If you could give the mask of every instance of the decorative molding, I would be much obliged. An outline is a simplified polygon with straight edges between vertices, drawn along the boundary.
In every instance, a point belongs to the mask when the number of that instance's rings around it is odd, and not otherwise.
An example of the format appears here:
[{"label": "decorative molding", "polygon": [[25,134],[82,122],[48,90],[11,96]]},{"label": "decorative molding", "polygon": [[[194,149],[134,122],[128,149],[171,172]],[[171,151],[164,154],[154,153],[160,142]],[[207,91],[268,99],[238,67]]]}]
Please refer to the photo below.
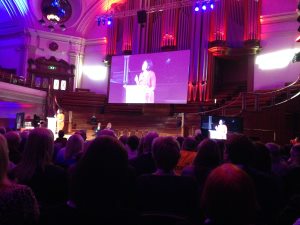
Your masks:
[{"label": "decorative molding", "polygon": [[102,38],[91,39],[87,39],[85,42],[86,47],[87,46],[98,45],[106,45],[107,43],[107,39],[106,37],[102,37]]},{"label": "decorative molding", "polygon": [[0,82],[0,90],[1,90],[0,94],[0,98],[1,100],[17,102],[24,102],[40,104],[45,104],[46,102],[46,97],[47,93],[44,91],[39,90],[25,87],[23,86],[16,85],[3,82]]},{"label": "decorative molding", "polygon": [[292,12],[284,13],[268,15],[263,15],[260,17],[261,21],[261,25],[271,24],[278,23],[289,22],[293,21],[292,22],[296,21],[297,17],[298,16],[296,11]]},{"label": "decorative molding", "polygon": [[40,38],[47,39],[53,41],[59,41],[68,43],[72,42],[71,43],[79,45],[85,45],[85,39],[83,38],[67,35],[54,33],[50,32],[41,31],[41,30],[28,29],[28,33],[32,36],[30,37],[37,37],[39,36]]}]

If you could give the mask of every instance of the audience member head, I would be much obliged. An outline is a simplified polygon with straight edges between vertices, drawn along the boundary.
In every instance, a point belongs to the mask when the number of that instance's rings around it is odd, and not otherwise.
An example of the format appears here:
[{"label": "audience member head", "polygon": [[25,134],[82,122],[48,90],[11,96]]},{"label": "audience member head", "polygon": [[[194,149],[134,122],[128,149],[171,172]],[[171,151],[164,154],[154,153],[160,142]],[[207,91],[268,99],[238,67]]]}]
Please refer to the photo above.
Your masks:
[{"label": "audience member head", "polygon": [[251,166],[253,162],[254,151],[254,147],[255,148],[253,144],[245,135],[241,134],[232,134],[234,135],[229,135],[228,140],[227,138],[224,156],[225,161],[229,161],[234,164],[239,164],[245,166]]},{"label": "audience member head", "polygon": [[276,163],[280,162],[281,158],[280,145],[279,145],[275,143],[269,142],[271,143],[266,143],[265,145],[269,151],[271,158],[272,162]]},{"label": "audience member head", "polygon": [[191,137],[186,137],[183,142],[182,147],[183,150],[191,151],[195,151],[197,146],[197,142],[196,142],[195,138]]},{"label": "audience member head", "polygon": [[153,140],[159,136],[157,132],[152,131],[150,132],[144,137],[143,144],[143,153],[147,153],[151,152],[152,146],[152,144]]},{"label": "audience member head", "polygon": [[77,134],[81,135],[81,136],[85,142],[87,138],[87,135],[85,130],[84,130],[81,130],[77,131],[73,134]]},{"label": "audience member head", "polygon": [[262,172],[269,173],[270,173],[272,169],[271,156],[268,149],[264,144],[260,142],[256,142],[255,144],[254,142],[255,150],[254,148],[253,166],[256,169]]},{"label": "audience member head", "polygon": [[63,130],[59,130],[58,135],[59,138],[63,138],[65,134]]},{"label": "audience member head", "polygon": [[119,137],[119,141],[125,146],[127,143],[128,139],[127,135],[123,135]]},{"label": "audience member head", "polygon": [[195,132],[195,139],[197,142],[198,145],[204,138],[203,134],[202,133],[201,129],[196,129]]},{"label": "audience member head", "polygon": [[0,134],[4,135],[6,132],[6,131],[5,127],[0,127]]},{"label": "audience member head", "polygon": [[129,136],[129,137],[127,141],[127,144],[131,150],[137,150],[139,145],[139,139],[136,135],[133,135]]},{"label": "audience member head", "polygon": [[27,130],[25,130],[20,133],[21,141],[20,145],[19,150],[21,153],[24,151],[25,145],[26,145],[29,134],[29,131]]},{"label": "audience member head", "polygon": [[101,131],[97,132],[97,137],[104,136],[110,136],[116,138],[117,138],[115,132],[112,130],[105,129],[103,130],[99,130]]},{"label": "audience member head", "polygon": [[18,149],[19,145],[21,141],[21,138],[18,132],[14,131],[10,131],[6,133],[5,136],[7,140],[7,142],[9,149]]},{"label": "audience member head", "polygon": [[80,135],[76,134],[73,134],[68,140],[66,145],[65,158],[67,160],[76,157],[77,154],[83,151],[84,144],[84,140],[83,139]]},{"label": "audience member head", "polygon": [[201,200],[201,205],[204,210],[206,217],[216,224],[247,225],[252,223],[254,218],[256,206],[255,188],[251,179],[243,170],[232,164],[223,164],[212,171],[206,180]]},{"label": "audience member head", "polygon": [[38,168],[44,170],[45,166],[51,163],[54,146],[54,136],[51,130],[44,128],[34,128],[29,134],[28,138],[23,154],[22,159],[20,163],[16,169],[16,174],[19,179],[23,180],[30,179]]},{"label": "audience member head", "polygon": [[180,157],[180,148],[178,143],[175,138],[171,137],[158,137],[153,141],[152,148],[152,153],[157,169],[159,169],[167,173],[172,172],[175,167],[177,164]]},{"label": "audience member head", "polygon": [[6,139],[1,133],[0,136],[0,183],[1,185],[6,177],[7,172],[8,168],[8,161],[9,163],[8,154],[8,147]]},{"label": "audience member head", "polygon": [[180,146],[180,149],[182,149],[184,139],[186,139],[182,136],[178,136],[177,138],[176,136],[176,139]]},{"label": "audience member head", "polygon": [[79,208],[86,208],[93,209],[93,207],[97,206],[97,210],[103,207],[108,210],[115,204],[124,189],[123,185],[124,179],[128,171],[128,157],[124,146],[117,139],[110,136],[99,136],[94,139],[89,146],[86,152],[78,163],[72,180],[71,191],[72,197]]},{"label": "audience member head", "polygon": [[294,167],[295,166],[300,166],[300,144],[296,144],[292,146],[290,153],[290,157],[288,161],[290,166]]},{"label": "audience member head", "polygon": [[197,147],[197,154],[194,160],[193,165],[196,167],[204,167],[211,168],[211,169],[216,167],[220,164],[221,160],[221,157],[220,150],[216,142],[210,139],[204,139]]},{"label": "audience member head", "polygon": [[112,128],[112,124],[110,123],[111,122],[107,123],[106,129],[111,129]]},{"label": "audience member head", "polygon": [[13,163],[17,164],[20,162],[21,158],[21,154],[19,151],[21,140],[21,138],[18,132],[14,131],[10,131],[5,134],[9,151],[9,158]]},{"label": "audience member head", "polygon": [[144,151],[143,152],[144,144],[145,137],[143,137],[145,136],[141,137],[139,142],[138,149],[138,156],[142,155]]}]

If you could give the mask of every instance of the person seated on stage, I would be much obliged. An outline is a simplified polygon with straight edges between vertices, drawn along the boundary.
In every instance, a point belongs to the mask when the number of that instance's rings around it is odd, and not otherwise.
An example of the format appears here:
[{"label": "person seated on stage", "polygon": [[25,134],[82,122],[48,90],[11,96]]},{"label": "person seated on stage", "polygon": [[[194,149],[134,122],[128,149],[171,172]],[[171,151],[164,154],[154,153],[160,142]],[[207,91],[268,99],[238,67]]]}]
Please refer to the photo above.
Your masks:
[{"label": "person seated on stage", "polygon": [[137,85],[143,87],[145,94],[144,99],[144,103],[154,103],[154,93],[156,86],[156,78],[155,74],[152,70],[153,64],[151,60],[145,60],[142,65],[142,71],[139,75],[138,77],[136,74],[135,79],[134,79]]}]

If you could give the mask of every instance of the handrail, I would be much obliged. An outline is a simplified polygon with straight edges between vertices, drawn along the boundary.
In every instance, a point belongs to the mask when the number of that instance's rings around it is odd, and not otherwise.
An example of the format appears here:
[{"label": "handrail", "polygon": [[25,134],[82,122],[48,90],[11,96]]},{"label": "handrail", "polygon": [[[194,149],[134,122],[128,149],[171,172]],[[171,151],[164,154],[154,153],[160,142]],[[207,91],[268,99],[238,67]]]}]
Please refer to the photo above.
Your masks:
[{"label": "handrail", "polygon": [[290,88],[291,87],[299,82],[300,82],[300,75],[299,75],[296,81],[295,81],[288,85],[278,89],[266,92],[258,93],[260,92],[246,92],[247,94],[260,95],[266,95],[280,92]]},{"label": "handrail", "polygon": [[231,105],[232,105],[238,101],[240,97],[241,99],[243,92],[240,92],[238,96],[231,102],[227,104],[217,108],[210,110],[202,112],[197,113],[197,114],[204,115],[208,113],[209,113],[221,110],[226,108]]},{"label": "handrail", "polygon": [[283,104],[299,96],[300,95],[300,91],[298,92],[291,97],[287,99],[285,99],[285,100],[275,104],[271,106],[266,106],[262,108],[266,109],[271,108],[273,106],[278,106]]},{"label": "handrail", "polygon": [[[241,97],[242,99],[241,109],[240,112],[237,114],[240,114],[246,108],[243,108],[243,105],[247,106],[246,105],[246,100],[242,98],[245,97],[248,95],[256,95],[257,97],[265,95],[270,95],[270,98],[272,98],[276,96],[276,94],[281,93],[288,90],[300,81],[300,74],[297,79],[298,80],[296,80],[290,84],[282,88],[280,88],[276,90],[271,91],[262,93],[252,92],[240,92],[238,96],[231,102],[227,104],[220,107],[202,112],[197,113],[197,114],[202,115],[209,113],[220,111],[225,109],[236,103]],[[300,95],[300,90],[299,92],[292,96],[279,103],[273,104],[270,106],[266,106],[262,107],[263,109],[268,108],[282,104]],[[258,107],[255,109],[258,110]],[[258,104],[260,103],[255,103]]]}]

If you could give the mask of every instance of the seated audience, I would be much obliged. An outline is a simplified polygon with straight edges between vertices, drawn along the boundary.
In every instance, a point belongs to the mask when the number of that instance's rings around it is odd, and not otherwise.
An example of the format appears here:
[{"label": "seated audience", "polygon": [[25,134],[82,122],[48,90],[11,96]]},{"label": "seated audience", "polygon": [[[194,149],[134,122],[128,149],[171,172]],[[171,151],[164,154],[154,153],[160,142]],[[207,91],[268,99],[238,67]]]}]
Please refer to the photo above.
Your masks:
[{"label": "seated audience", "polygon": [[280,177],[286,174],[287,170],[287,164],[283,157],[281,156],[280,147],[280,146],[274,143],[267,143],[266,146],[268,148],[271,158],[271,162],[272,166],[271,170],[273,174]]},{"label": "seated audience", "polygon": [[70,193],[72,205],[76,208],[83,222],[82,224],[130,224],[130,210],[133,205],[133,196],[135,179],[133,171],[129,167],[127,154],[124,146],[115,138],[108,136],[101,136],[93,140],[86,152],[78,163],[71,178]]},{"label": "seated audience", "polygon": [[83,138],[79,135],[78,134],[74,134],[69,138],[67,142],[66,147],[60,149],[57,155],[55,163],[62,166],[66,168],[72,165],[78,161],[78,159],[79,155],[83,152],[84,142]]},{"label": "seated audience", "polygon": [[291,149],[290,153],[290,157],[288,161],[289,165],[289,166],[288,170],[286,174],[283,178],[285,187],[285,191],[287,200],[293,196],[296,195],[300,195],[300,144],[295,144]]},{"label": "seated audience", "polygon": [[180,154],[181,156],[177,165],[175,171],[177,175],[180,175],[184,167],[191,165],[196,155],[196,151],[197,143],[194,137],[188,137],[184,139],[182,147],[180,151]]},{"label": "seated audience", "polygon": [[190,166],[185,167],[182,173],[182,175],[187,176],[191,176],[195,178],[197,182],[200,189],[202,188],[209,173],[215,168],[220,165],[221,161],[221,156],[219,148],[216,142],[212,140],[208,139],[204,139],[197,147],[197,154],[194,160],[192,165]]},{"label": "seated audience", "polygon": [[155,164],[157,168],[153,174],[148,174],[140,176],[137,181],[137,194],[138,208],[142,213],[151,212],[158,212],[164,214],[173,214],[189,218],[193,218],[196,208],[196,183],[193,178],[187,177],[176,176],[174,170],[180,157],[180,152],[179,145],[175,138],[171,137],[159,137],[154,140],[152,147],[152,152]]},{"label": "seated audience", "polygon": [[5,135],[6,131],[5,127],[0,127],[0,134]]},{"label": "seated audience", "polygon": [[255,142],[254,145],[255,149],[254,147],[253,167],[257,170],[266,173],[271,173],[272,165],[271,160],[271,156],[268,149],[263,143],[259,142]]},{"label": "seated audience", "polygon": [[127,135],[123,135],[119,137],[119,141],[125,146],[126,146],[128,139]]},{"label": "seated audience", "polygon": [[7,142],[9,150],[9,160],[15,164],[17,164],[20,162],[21,158],[21,154],[19,150],[21,141],[21,138],[18,132],[14,131],[10,131],[5,134],[5,135]]},{"label": "seated audience", "polygon": [[24,185],[15,184],[7,178],[8,160],[8,148],[6,140],[4,136],[0,134],[0,224],[6,225],[10,225],[27,224],[25,225],[37,224],[39,215],[39,209],[38,204],[34,195],[31,189]]},{"label": "seated audience", "polygon": [[155,172],[156,168],[154,163],[151,151],[152,143],[154,139],[158,137],[158,133],[154,132],[149,132],[144,138],[142,144],[142,154],[137,157],[130,160],[130,165],[134,167],[136,171],[137,176],[144,174],[151,173]]},{"label": "seated audience", "polygon": [[255,147],[253,143],[244,135],[240,134],[233,134],[228,137],[225,148],[224,157],[230,162],[237,165],[247,173],[253,180],[256,189],[257,197],[258,202],[261,208],[261,217],[262,222],[267,223],[271,223],[275,221],[278,214],[279,208],[282,201],[281,197],[282,191],[280,188],[280,185],[275,177],[265,173],[259,171],[253,168],[254,162],[255,151]]},{"label": "seated audience", "polygon": [[12,172],[13,177],[18,181],[16,182],[27,185],[31,187],[36,196],[39,203],[42,208],[52,205],[58,204],[65,201],[67,198],[67,181],[66,172],[61,168],[52,164],[52,156],[54,145],[54,139],[53,134],[50,129],[42,128],[36,128],[30,132],[23,154],[22,160]]},{"label": "seated audience", "polygon": [[127,141],[126,148],[128,155],[129,160],[134,158],[137,157],[138,153],[139,139],[136,135],[131,135],[128,139]]},{"label": "seated audience", "polygon": [[54,143],[58,145],[59,143],[60,147],[61,148],[65,147],[67,142],[67,138],[64,137],[65,134],[63,130],[59,130],[58,135],[58,136],[54,142]]},{"label": "seated audience", "polygon": [[245,172],[238,167],[231,164],[223,164],[212,171],[206,180],[201,200],[201,206],[203,209],[206,217],[205,224],[216,225],[247,225],[254,224],[255,220],[256,206],[255,188],[252,180]]}]

